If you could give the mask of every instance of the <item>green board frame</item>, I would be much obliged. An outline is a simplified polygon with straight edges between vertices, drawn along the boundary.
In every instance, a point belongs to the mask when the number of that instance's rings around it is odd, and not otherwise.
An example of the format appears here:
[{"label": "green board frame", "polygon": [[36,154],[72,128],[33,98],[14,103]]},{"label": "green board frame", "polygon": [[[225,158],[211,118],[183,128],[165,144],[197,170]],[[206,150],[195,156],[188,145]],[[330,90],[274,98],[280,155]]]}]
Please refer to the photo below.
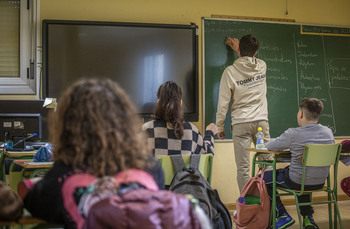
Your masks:
[{"label": "green board frame", "polygon": [[[315,97],[321,100],[325,107],[319,122],[331,128],[335,136],[350,136],[350,122],[348,118],[350,110],[350,28],[338,26],[306,25],[307,24],[226,19],[202,18],[203,50],[203,105],[204,127],[215,120],[217,101],[221,76],[225,68],[233,63],[239,57],[224,43],[227,36],[239,38],[247,34],[253,34],[259,39],[260,47],[256,56],[267,63],[267,91],[270,131],[271,138],[277,137],[289,128],[298,126],[296,117],[299,102],[305,97]],[[226,139],[231,139],[231,129],[230,112],[228,112],[225,124]]]}]

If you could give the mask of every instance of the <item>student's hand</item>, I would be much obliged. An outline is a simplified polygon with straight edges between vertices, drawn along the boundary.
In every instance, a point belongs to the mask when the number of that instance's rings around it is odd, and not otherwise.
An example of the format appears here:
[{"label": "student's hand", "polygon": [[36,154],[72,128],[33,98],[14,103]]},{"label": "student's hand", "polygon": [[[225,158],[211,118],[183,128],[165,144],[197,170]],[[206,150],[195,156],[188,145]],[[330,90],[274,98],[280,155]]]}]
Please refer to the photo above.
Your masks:
[{"label": "student's hand", "polygon": [[206,130],[211,130],[212,131],[214,135],[216,135],[218,131],[217,127],[214,123],[210,123],[206,128]]},{"label": "student's hand", "polygon": [[230,38],[230,40],[229,44],[231,48],[235,51],[239,53],[239,40],[236,38]]},{"label": "student's hand", "polygon": [[222,140],[226,139],[225,138],[225,131],[221,131],[223,132],[220,132],[217,134],[219,139]]}]

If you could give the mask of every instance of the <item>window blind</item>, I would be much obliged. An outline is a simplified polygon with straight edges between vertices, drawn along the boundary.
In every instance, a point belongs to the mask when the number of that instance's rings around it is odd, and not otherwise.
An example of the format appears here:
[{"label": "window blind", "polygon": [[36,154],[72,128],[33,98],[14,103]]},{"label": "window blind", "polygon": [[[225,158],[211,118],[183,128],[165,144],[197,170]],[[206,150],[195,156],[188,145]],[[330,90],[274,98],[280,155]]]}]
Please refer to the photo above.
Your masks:
[{"label": "window blind", "polygon": [[20,0],[0,0],[0,77],[20,77]]}]

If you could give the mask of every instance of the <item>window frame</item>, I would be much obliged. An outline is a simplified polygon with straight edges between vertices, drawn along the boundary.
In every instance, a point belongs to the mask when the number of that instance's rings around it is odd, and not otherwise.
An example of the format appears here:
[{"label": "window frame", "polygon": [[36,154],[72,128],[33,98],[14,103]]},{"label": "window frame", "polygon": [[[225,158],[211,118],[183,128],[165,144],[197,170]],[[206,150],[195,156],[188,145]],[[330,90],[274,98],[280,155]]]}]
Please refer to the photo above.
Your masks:
[{"label": "window frame", "polygon": [[39,95],[40,81],[41,63],[38,61],[41,54],[41,47],[39,46],[40,18],[40,0],[20,0],[20,60],[20,77],[0,77],[0,95],[15,95],[19,94],[22,95],[26,94],[31,95]]}]

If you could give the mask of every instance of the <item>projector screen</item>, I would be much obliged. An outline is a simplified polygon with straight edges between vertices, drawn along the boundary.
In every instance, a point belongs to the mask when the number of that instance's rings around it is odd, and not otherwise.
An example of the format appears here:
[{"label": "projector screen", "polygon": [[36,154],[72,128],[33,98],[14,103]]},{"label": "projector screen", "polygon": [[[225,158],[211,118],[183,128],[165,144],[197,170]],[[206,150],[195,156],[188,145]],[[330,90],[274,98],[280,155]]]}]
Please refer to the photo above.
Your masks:
[{"label": "projector screen", "polygon": [[156,94],[160,85],[169,80],[178,83],[183,91],[183,105],[186,121],[198,121],[198,27],[194,25],[178,25],[156,24],[130,23],[100,22],[49,20],[43,20],[43,27],[43,98],[50,97],[59,98],[60,94],[75,81],[82,78],[109,78],[117,82],[126,92],[134,103],[141,117],[149,119],[153,113],[157,100]]}]

